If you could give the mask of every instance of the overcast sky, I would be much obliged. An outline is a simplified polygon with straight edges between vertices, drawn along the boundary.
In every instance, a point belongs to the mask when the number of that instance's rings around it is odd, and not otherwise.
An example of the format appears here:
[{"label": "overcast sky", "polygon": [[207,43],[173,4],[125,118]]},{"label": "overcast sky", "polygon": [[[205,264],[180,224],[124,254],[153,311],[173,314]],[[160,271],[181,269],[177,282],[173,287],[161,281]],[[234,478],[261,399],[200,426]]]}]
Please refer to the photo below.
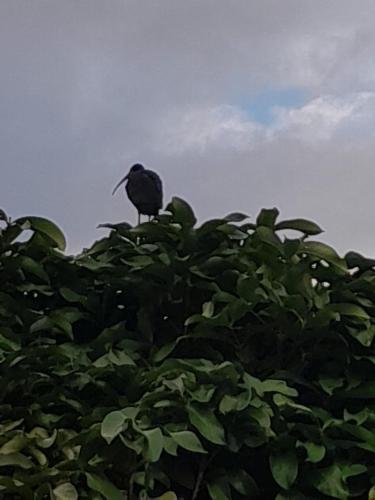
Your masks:
[{"label": "overcast sky", "polygon": [[12,216],[41,215],[56,221],[67,235],[70,251],[76,252],[104,234],[95,227],[100,223],[124,220],[136,223],[136,212],[122,191],[111,197],[112,188],[135,161],[159,172],[164,182],[165,204],[174,195],[183,197],[193,206],[200,221],[242,210],[254,218],[261,208],[278,206],[282,218],[305,217],[317,221],[325,230],[323,239],[342,252],[353,249],[375,257],[375,0],[157,0],[0,0],[0,145],[1,163],[0,206]]}]

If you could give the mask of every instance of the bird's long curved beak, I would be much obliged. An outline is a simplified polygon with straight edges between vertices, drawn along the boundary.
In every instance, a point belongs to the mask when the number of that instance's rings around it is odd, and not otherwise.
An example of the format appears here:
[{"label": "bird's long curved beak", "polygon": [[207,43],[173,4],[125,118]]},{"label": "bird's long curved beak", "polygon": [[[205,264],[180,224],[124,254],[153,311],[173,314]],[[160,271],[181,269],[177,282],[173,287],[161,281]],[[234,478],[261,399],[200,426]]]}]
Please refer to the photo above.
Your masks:
[{"label": "bird's long curved beak", "polygon": [[128,179],[128,175],[126,175],[115,187],[112,193],[112,195],[114,195],[118,188]]}]

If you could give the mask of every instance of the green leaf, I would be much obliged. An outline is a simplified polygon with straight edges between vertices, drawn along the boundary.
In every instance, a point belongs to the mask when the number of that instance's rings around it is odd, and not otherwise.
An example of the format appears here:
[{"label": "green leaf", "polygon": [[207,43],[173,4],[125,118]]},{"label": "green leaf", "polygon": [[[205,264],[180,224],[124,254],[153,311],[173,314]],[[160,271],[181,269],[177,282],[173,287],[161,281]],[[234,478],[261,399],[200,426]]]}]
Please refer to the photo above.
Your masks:
[{"label": "green leaf", "polygon": [[84,304],[86,304],[87,300],[85,296],[77,293],[74,291],[68,288],[64,287],[61,287],[59,291],[62,297],[68,302],[74,303],[76,302]]},{"label": "green leaf", "polygon": [[175,456],[177,456],[177,449],[178,445],[177,444],[172,438],[168,436],[164,436],[164,442],[163,447],[166,452],[170,455]]},{"label": "green leaf", "polygon": [[17,452],[21,451],[28,443],[29,441],[24,435],[18,434],[17,434],[8,441],[1,446],[0,449],[0,455],[8,455]]},{"label": "green leaf", "polygon": [[3,221],[8,222],[8,220],[9,220],[7,215],[4,210],[0,209],[0,221]]},{"label": "green leaf", "polygon": [[312,483],[319,492],[325,495],[342,500],[346,500],[349,495],[348,489],[344,481],[342,476],[342,472],[339,466],[335,464],[330,466],[322,469],[312,471],[310,474],[310,479]]},{"label": "green leaf", "polygon": [[178,500],[178,498],[176,494],[172,491],[169,491],[156,498],[155,500]]},{"label": "green leaf", "polygon": [[159,428],[153,428],[155,429],[143,430],[141,432],[146,439],[147,445],[144,451],[145,459],[150,462],[156,462],[158,461],[163,450],[163,443],[164,445],[163,434]]},{"label": "green leaf", "polygon": [[323,376],[319,378],[319,383],[322,388],[325,392],[331,396],[335,390],[336,389],[342,387],[344,383],[344,379],[342,378],[335,378],[323,377]]},{"label": "green leaf", "polygon": [[259,489],[255,481],[247,472],[241,469],[233,473],[228,476],[231,486],[239,493],[249,499],[253,498],[257,498],[259,495]]},{"label": "green leaf", "polygon": [[217,419],[213,412],[206,409],[200,408],[195,405],[189,405],[188,410],[189,418],[192,425],[197,428],[200,433],[209,441],[215,444],[221,445],[225,444],[225,439],[224,430],[221,424]]},{"label": "green leaf", "polygon": [[179,338],[172,342],[168,343],[164,345],[153,354],[153,361],[154,363],[158,363],[162,361],[170,355],[174,350],[178,342],[182,337],[179,337]]},{"label": "green leaf", "polygon": [[198,453],[208,453],[204,449],[199,439],[193,432],[189,431],[181,431],[179,432],[169,432],[173,440],[181,447],[187,450]]},{"label": "green leaf", "polygon": [[302,447],[306,450],[307,456],[306,462],[316,463],[320,462],[324,457],[326,452],[326,450],[324,446],[311,442],[302,442],[298,441],[297,443],[297,447]]},{"label": "green leaf", "polygon": [[34,466],[32,462],[29,458],[24,455],[20,453],[10,453],[12,454],[2,455],[0,457],[0,467],[13,466],[17,466],[23,469],[30,469]]},{"label": "green leaf", "polygon": [[177,197],[173,197],[171,201],[166,208],[166,210],[172,213],[174,222],[181,224],[184,227],[193,227],[196,222],[196,218],[192,209],[183,199]]},{"label": "green leaf", "polygon": [[328,307],[333,311],[338,313],[342,315],[351,316],[355,317],[359,319],[368,320],[369,316],[363,308],[355,304],[345,303],[341,303],[337,304],[330,304]]},{"label": "green leaf", "polygon": [[113,411],[106,415],[102,422],[101,427],[101,435],[107,442],[109,445],[120,433],[124,428],[124,424],[127,419],[126,415],[121,411]]},{"label": "green leaf", "polygon": [[246,219],[250,217],[249,216],[245,214],[237,212],[233,212],[224,217],[224,220],[230,222],[241,222]]},{"label": "green leaf", "polygon": [[283,488],[287,490],[293,485],[297,477],[298,473],[298,463],[295,451],[293,450],[277,450],[271,454],[270,459],[270,465],[273,476],[276,482]]},{"label": "green leaf", "polygon": [[61,230],[54,223],[47,219],[40,217],[30,216],[32,217],[24,217],[16,220],[14,223],[21,225],[28,223],[30,224],[30,229],[48,237],[55,245],[58,248],[63,251],[65,250],[66,246],[66,242],[65,237]]},{"label": "green leaf", "polygon": [[286,396],[294,397],[298,396],[298,392],[295,389],[288,386],[285,381],[281,380],[267,379],[262,382],[262,391],[265,392],[276,392],[282,394]]},{"label": "green leaf", "polygon": [[364,408],[364,409],[354,414],[350,413],[347,409],[344,409],[343,416],[345,422],[350,422],[351,420],[355,422],[358,426],[364,423],[368,418],[370,413],[369,412],[368,408]]},{"label": "green leaf", "polygon": [[221,400],[219,405],[219,409],[220,413],[225,414],[235,411],[241,411],[246,408],[249,404],[251,399],[251,395],[250,391],[246,391],[239,394],[235,396],[233,396],[226,394]]},{"label": "green leaf", "polygon": [[208,482],[207,487],[211,500],[231,500],[230,488],[228,483],[225,479],[221,478],[216,480]]},{"label": "green leaf", "polygon": [[53,490],[56,500],[78,500],[78,493],[75,487],[70,483],[62,483]]},{"label": "green leaf", "polygon": [[275,227],[276,230],[296,230],[301,232],[307,235],[318,235],[324,231],[315,223],[305,219],[289,219],[291,220],[286,220],[278,223]]},{"label": "green leaf", "polygon": [[264,226],[269,228],[273,228],[275,225],[276,220],[279,214],[279,212],[277,208],[272,208],[274,209],[262,209],[258,216],[257,217],[256,222],[257,226]]},{"label": "green leaf", "polygon": [[258,226],[256,230],[256,233],[260,240],[265,243],[279,250],[281,249],[281,242],[279,238],[274,231],[274,230],[268,227],[264,226]]},{"label": "green leaf", "polygon": [[214,312],[214,303],[211,301],[207,302],[205,302],[202,307],[202,316],[207,318],[211,318],[213,316]]},{"label": "green leaf", "polygon": [[125,222],[123,222],[121,223],[114,224],[110,223],[103,223],[98,225],[97,228],[101,228],[110,229],[117,231],[126,233],[128,230],[132,229],[132,226],[129,224]]},{"label": "green leaf", "polygon": [[319,242],[311,241],[306,241],[301,248],[300,252],[306,253],[313,256],[317,257],[329,263],[333,264],[340,269],[347,272],[347,267],[344,259],[341,259],[335,250],[331,247],[323,243]]},{"label": "green leaf", "polygon": [[37,262],[33,259],[27,256],[22,256],[20,259],[20,267],[25,271],[37,277],[46,283],[49,283],[49,277],[48,275],[41,264]]},{"label": "green leaf", "polygon": [[95,491],[99,492],[107,500],[123,500],[124,496],[119,489],[116,488],[111,482],[106,479],[104,479],[98,475],[90,473],[86,473],[87,483],[88,487]]}]

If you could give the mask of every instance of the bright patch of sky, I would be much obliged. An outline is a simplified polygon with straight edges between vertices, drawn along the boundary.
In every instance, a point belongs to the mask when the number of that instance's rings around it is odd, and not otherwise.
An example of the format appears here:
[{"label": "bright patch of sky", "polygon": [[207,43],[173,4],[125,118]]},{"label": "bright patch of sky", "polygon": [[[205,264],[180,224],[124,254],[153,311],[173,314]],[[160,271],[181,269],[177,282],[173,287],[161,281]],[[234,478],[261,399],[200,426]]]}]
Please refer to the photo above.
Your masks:
[{"label": "bright patch of sky", "polygon": [[308,99],[308,95],[303,89],[297,88],[287,88],[281,89],[273,88],[269,88],[249,96],[244,96],[236,103],[247,115],[251,120],[266,126],[270,125],[276,118],[275,110],[281,108],[286,109],[293,108],[297,108],[305,104]]}]

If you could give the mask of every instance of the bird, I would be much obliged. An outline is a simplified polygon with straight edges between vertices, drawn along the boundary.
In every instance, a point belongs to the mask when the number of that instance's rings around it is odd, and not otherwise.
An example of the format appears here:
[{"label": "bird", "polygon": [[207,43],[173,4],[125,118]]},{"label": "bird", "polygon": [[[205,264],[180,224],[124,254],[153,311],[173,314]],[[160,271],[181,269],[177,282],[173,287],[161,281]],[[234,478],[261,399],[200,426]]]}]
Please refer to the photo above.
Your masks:
[{"label": "bird", "polygon": [[136,208],[138,212],[138,223],[140,225],[141,215],[148,215],[150,220],[152,216],[158,215],[159,211],[162,207],[163,193],[162,181],[156,172],[145,168],[142,164],[136,163],[130,169],[128,173],[115,187],[112,193],[113,196],[118,188],[126,181],[125,189],[129,199]]}]

